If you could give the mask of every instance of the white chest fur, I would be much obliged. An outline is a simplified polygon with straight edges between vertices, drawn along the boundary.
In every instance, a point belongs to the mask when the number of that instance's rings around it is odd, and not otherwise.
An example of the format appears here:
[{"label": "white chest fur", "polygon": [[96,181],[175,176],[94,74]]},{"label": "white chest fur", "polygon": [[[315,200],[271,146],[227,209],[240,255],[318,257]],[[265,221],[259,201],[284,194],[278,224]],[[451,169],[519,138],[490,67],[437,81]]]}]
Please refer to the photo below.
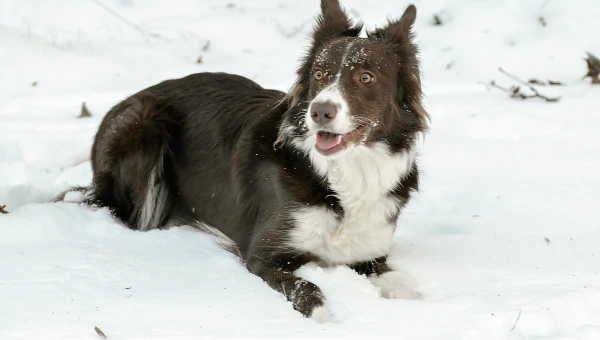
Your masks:
[{"label": "white chest fur", "polygon": [[415,157],[413,150],[394,155],[390,154],[386,145],[380,144],[373,147],[358,146],[341,157],[333,159],[318,159],[320,155],[311,155],[318,170],[326,173],[329,185],[336,193],[344,212],[343,218],[339,219],[335,213],[325,207],[309,207],[301,208],[292,213],[296,225],[291,232],[290,245],[297,249],[315,254],[325,261],[334,264],[347,264],[370,260],[387,254],[391,247],[395,224],[393,218],[398,212],[401,202],[388,194],[396,187],[400,181],[412,168]]}]

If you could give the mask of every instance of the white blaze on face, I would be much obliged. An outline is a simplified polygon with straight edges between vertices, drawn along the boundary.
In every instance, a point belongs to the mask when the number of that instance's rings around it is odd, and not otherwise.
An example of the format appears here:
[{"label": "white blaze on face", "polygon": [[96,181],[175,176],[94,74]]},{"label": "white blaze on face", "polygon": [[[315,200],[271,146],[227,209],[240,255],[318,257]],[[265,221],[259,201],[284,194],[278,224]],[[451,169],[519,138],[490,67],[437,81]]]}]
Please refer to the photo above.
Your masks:
[{"label": "white blaze on face", "polygon": [[[305,117],[308,129],[312,132],[316,132],[324,128],[319,126],[313,121],[311,116],[312,112],[312,107],[314,103],[330,103],[337,107],[338,110],[336,116],[328,125],[327,130],[334,133],[341,134],[345,134],[350,132],[354,129],[348,103],[343,94],[339,82],[341,77],[342,71],[346,65],[346,60],[354,43],[348,44],[340,62],[340,68],[333,83],[321,90],[311,102]],[[327,49],[321,53],[326,53]]]},{"label": "white blaze on face", "polygon": [[315,103],[329,103],[337,107],[337,112],[336,117],[328,124],[330,124],[326,129],[338,134],[346,134],[353,130],[349,110],[348,103],[344,98],[337,81],[322,90],[311,102],[306,118],[308,129],[314,132],[324,128],[319,126],[313,121],[311,116],[312,110],[312,105]]}]

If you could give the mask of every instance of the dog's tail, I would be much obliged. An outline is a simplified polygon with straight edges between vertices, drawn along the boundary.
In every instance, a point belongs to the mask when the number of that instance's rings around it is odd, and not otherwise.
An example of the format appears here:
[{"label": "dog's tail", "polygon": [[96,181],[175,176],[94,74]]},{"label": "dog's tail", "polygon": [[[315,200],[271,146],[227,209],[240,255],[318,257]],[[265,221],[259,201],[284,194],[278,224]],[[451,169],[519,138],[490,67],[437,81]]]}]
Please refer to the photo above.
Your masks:
[{"label": "dog's tail", "polygon": [[94,171],[92,187],[86,188],[82,187],[71,189],[59,196],[60,200],[68,201],[73,192],[81,193],[80,201],[87,204],[108,208],[131,228],[143,231],[159,228],[165,225],[173,211],[175,199],[173,195],[175,192],[172,173],[172,155],[170,145],[171,134],[173,130],[172,121],[169,117],[168,113],[155,96],[147,92],[141,92],[131,97],[114,107],[103,120],[96,136],[92,151],[92,167]]}]

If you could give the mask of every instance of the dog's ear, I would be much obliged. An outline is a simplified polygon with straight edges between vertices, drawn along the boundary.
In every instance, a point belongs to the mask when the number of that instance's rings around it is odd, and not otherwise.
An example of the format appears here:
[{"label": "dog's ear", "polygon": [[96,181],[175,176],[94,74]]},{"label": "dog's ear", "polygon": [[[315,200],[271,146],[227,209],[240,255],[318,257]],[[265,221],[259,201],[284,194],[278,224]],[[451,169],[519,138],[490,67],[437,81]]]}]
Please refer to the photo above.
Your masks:
[{"label": "dog's ear", "polygon": [[317,48],[325,42],[337,37],[348,36],[358,36],[362,27],[361,25],[353,26],[352,22],[340,4],[338,0],[321,0],[321,13],[318,17],[317,22],[313,30],[313,48]]},{"label": "dog's ear", "polygon": [[413,27],[417,13],[415,5],[409,5],[406,9],[404,13],[399,19],[391,21],[384,27],[368,33],[370,37],[391,42],[394,46],[400,62],[399,85],[399,96],[398,100],[401,106],[404,103],[410,106],[410,110],[418,115],[420,123],[424,127],[428,126],[429,116],[422,104],[421,97],[422,99],[418,54],[418,48],[414,41]]},{"label": "dog's ear", "polygon": [[415,6],[411,4],[406,9],[403,15],[398,19],[394,21],[390,21],[387,26],[383,28],[376,31],[375,34],[380,37],[384,39],[395,43],[399,43],[410,44],[413,39],[413,35],[412,28],[415,21],[417,12]]}]

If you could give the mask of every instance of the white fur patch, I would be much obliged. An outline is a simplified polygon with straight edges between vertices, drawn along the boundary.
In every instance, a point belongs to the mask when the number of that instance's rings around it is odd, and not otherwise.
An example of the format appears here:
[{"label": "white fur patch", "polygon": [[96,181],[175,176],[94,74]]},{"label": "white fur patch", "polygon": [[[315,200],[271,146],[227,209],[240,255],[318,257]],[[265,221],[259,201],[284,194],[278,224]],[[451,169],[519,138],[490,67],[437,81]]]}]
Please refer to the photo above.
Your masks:
[{"label": "white fur patch", "polygon": [[333,317],[329,309],[325,305],[314,308],[312,313],[311,314],[311,318],[318,322],[319,323],[323,323],[332,321]]},{"label": "white fur patch", "polygon": [[390,299],[421,299],[422,295],[416,291],[414,282],[410,276],[398,271],[390,271],[378,276],[371,276],[369,279],[373,285],[380,288],[382,297]]},{"label": "white fur patch", "polygon": [[333,84],[323,89],[311,102],[305,117],[307,126],[310,131],[318,131],[321,127],[316,124],[310,116],[312,111],[312,105],[315,103],[330,103],[336,106],[338,109],[336,116],[327,126],[328,131],[340,134],[346,134],[354,130],[347,101],[344,98],[342,94],[337,79]]},{"label": "white fur patch", "polygon": [[[146,231],[160,227],[160,222],[165,212],[165,206],[168,194],[168,189],[165,183],[162,181],[161,176],[162,162],[160,162],[152,169],[148,182],[148,187],[143,205],[141,209],[138,224],[138,229],[141,231]],[[162,156],[158,158],[162,160]]]},{"label": "white fur patch", "polygon": [[[323,103],[328,102],[338,107],[338,111],[335,118],[329,124],[328,129],[331,132],[338,134],[346,134],[355,129],[352,122],[351,114],[349,110],[349,106],[340,89],[339,82],[343,68],[342,66],[336,75],[334,82],[319,92],[315,98],[311,102],[305,116],[306,125],[310,131],[316,132],[319,128],[311,118],[312,108],[313,103]],[[347,59],[350,51],[354,44],[352,41],[346,48],[343,56],[340,65],[347,65]]]},{"label": "white fur patch", "polygon": [[330,188],[336,192],[344,211],[344,217],[340,220],[334,212],[326,207],[302,207],[291,214],[296,223],[290,234],[289,245],[303,251],[313,253],[328,263],[337,264],[348,264],[367,260],[386,255],[391,247],[395,224],[391,219],[398,213],[401,202],[388,195],[411,170],[415,159],[415,153],[411,150],[392,155],[385,144],[378,143],[370,147],[362,145],[356,146],[339,157],[329,157],[321,155],[312,148],[311,157],[316,169],[326,176]]}]

